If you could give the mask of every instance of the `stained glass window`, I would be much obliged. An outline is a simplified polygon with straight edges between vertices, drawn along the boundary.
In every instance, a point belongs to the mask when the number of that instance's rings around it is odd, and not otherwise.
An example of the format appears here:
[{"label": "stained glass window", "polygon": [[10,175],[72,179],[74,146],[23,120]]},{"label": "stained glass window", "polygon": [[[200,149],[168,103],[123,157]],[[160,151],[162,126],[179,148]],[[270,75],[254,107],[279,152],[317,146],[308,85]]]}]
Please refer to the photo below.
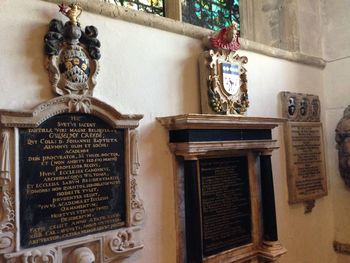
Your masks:
[{"label": "stained glass window", "polygon": [[155,14],[160,16],[164,16],[164,0],[104,0],[104,2],[107,2],[126,7],[131,8],[135,10],[146,11],[144,12]]},{"label": "stained glass window", "polygon": [[182,18],[183,22],[185,22],[207,28],[214,30],[218,30],[223,27],[227,27],[234,22],[239,30],[240,19],[239,12],[239,0],[182,0]]}]

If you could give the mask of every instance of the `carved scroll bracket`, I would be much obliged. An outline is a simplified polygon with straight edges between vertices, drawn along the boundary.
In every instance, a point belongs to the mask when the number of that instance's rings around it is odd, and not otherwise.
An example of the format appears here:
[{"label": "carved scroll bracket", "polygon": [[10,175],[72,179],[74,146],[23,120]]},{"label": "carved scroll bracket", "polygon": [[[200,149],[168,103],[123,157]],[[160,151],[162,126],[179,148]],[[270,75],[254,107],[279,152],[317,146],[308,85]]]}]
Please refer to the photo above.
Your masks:
[{"label": "carved scroll bracket", "polygon": [[106,262],[113,259],[127,257],[132,253],[138,250],[143,248],[143,245],[139,239],[138,234],[141,228],[137,227],[122,229],[116,232],[105,239],[105,245],[108,249],[108,254],[104,257]]}]

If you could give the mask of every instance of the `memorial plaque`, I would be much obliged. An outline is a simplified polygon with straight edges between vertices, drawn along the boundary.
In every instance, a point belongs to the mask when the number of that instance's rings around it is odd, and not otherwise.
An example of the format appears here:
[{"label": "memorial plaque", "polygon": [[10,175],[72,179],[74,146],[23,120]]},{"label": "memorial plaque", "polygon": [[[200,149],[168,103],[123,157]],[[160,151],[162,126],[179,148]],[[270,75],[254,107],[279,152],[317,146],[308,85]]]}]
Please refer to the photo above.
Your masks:
[{"label": "memorial plaque", "polygon": [[25,248],[43,245],[94,233],[116,229],[126,225],[125,177],[124,164],[124,129],[113,129],[101,119],[92,115],[76,113],[72,114],[66,113],[51,117],[36,128],[19,128],[19,173],[20,207],[20,247]]},{"label": "memorial plaque", "polygon": [[204,258],[234,248],[248,244],[252,242],[251,208],[249,182],[248,174],[247,157],[234,157],[207,159],[203,159],[199,161],[201,199],[203,251]]},{"label": "memorial plaque", "polygon": [[287,155],[288,171],[289,197],[289,202],[292,203],[302,202],[312,200],[327,195],[327,188],[323,141],[322,124],[318,122],[287,122],[286,127]]},{"label": "memorial plaque", "polygon": [[48,71],[51,87],[58,97],[43,102],[29,111],[0,109],[0,195],[2,207],[0,230],[0,262],[52,262],[61,263],[84,262],[109,263],[128,257],[144,247],[140,235],[145,216],[145,211],[143,202],[138,192],[137,178],[139,174],[138,139],[137,127],[143,116],[139,114],[122,114],[112,106],[93,97],[100,68],[99,60],[101,56],[97,28],[90,24],[83,29],[79,19],[82,14],[82,7],[75,3],[68,5],[61,3],[58,10],[64,17],[63,21],[57,17],[51,20],[44,38],[45,67]]}]

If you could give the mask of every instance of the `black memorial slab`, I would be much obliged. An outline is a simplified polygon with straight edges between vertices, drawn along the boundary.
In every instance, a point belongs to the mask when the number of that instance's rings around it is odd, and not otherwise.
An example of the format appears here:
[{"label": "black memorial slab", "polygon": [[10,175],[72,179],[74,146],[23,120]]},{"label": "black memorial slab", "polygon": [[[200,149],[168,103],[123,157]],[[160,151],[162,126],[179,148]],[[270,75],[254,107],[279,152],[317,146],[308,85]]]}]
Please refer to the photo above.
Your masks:
[{"label": "black memorial slab", "polygon": [[248,162],[246,156],[230,156],[232,157],[212,158],[205,158],[194,161],[185,161],[185,187],[186,209],[186,224],[187,252],[188,262],[195,263],[202,262],[204,258],[235,248],[252,243],[252,214],[251,209],[250,186],[248,171]]},{"label": "black memorial slab", "polygon": [[61,114],[50,118],[36,128],[19,128],[19,173],[20,207],[20,244],[22,248],[27,248],[78,237],[90,234],[112,230],[125,226],[126,216],[125,186],[124,129],[114,129],[101,119],[92,115],[91,114]]},{"label": "black memorial slab", "polygon": [[203,245],[203,256],[206,257],[237,247],[251,243],[252,239],[251,226],[251,212],[249,182],[247,160],[245,156],[239,157],[218,158],[210,159],[203,159],[199,161],[201,200],[202,235]]}]

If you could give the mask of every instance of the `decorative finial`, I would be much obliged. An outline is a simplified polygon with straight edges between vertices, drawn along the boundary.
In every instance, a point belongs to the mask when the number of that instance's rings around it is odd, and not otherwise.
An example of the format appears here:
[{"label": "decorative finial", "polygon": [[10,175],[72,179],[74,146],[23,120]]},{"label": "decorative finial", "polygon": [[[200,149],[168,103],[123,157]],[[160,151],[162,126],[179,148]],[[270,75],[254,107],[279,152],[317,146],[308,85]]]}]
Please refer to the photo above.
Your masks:
[{"label": "decorative finial", "polygon": [[79,21],[78,20],[78,19],[82,12],[82,8],[77,4],[72,4],[68,6],[66,6],[63,2],[59,5],[59,12],[60,12],[70,19],[70,20],[73,25],[77,25]]},{"label": "decorative finial", "polygon": [[240,44],[238,39],[239,35],[239,32],[235,24],[232,24],[228,27],[222,28],[219,32],[210,37],[208,43],[210,48],[214,48],[219,49],[217,48],[223,49],[227,49],[231,51],[235,51],[239,49],[240,48]]}]

